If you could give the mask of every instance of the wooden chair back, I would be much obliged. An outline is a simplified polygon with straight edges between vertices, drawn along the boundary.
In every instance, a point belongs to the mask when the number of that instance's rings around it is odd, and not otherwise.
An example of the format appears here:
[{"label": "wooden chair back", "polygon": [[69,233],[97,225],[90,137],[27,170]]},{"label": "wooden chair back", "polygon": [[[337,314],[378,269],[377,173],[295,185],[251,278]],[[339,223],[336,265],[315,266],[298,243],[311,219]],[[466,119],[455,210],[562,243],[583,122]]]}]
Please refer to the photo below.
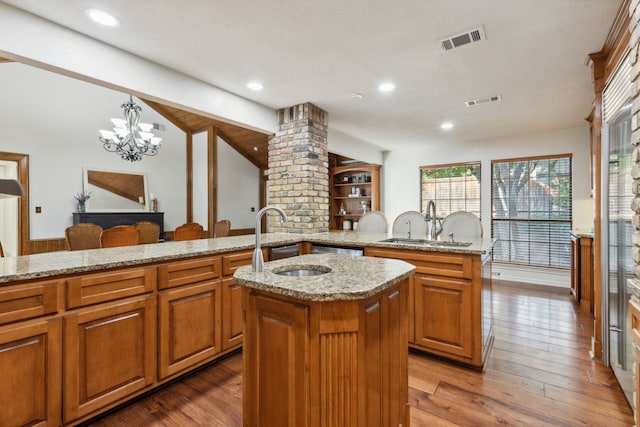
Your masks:
[{"label": "wooden chair back", "polygon": [[135,245],[139,244],[140,238],[140,232],[134,225],[122,225],[113,227],[102,232],[100,237],[101,243],[101,247],[105,248]]},{"label": "wooden chair back", "polygon": [[0,257],[4,257],[4,252],[2,247],[2,243],[0,241]]},{"label": "wooden chair back", "polygon": [[140,231],[140,239],[139,243],[141,244],[158,243],[160,234],[160,229],[159,224],[153,222],[147,221],[140,221],[133,225]]},{"label": "wooden chair back", "polygon": [[230,221],[228,220],[222,220],[217,222],[216,222],[214,226],[214,237],[225,237],[229,235],[230,227]]},{"label": "wooden chair back", "polygon": [[174,231],[174,235],[173,239],[176,241],[193,240],[202,238],[203,230],[203,226],[197,223],[187,223],[177,227]]},{"label": "wooden chair back", "polygon": [[87,223],[80,223],[66,228],[65,233],[65,244],[68,250],[76,250],[95,249],[101,247],[100,238],[103,228],[97,224]]}]

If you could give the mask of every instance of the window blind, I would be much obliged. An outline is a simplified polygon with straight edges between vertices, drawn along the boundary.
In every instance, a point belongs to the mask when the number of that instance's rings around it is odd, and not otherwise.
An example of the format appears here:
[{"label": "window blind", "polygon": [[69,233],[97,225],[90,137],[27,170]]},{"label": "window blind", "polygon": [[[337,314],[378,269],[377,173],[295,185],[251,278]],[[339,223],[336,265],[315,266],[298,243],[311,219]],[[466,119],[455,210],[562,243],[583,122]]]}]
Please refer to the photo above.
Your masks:
[{"label": "window blind", "polygon": [[610,122],[621,108],[627,103],[630,98],[631,94],[630,67],[631,68],[628,54],[627,54],[610,78],[605,87],[603,93],[603,101],[602,106],[604,123]]},{"label": "window blind", "polygon": [[572,218],[571,167],[571,155],[557,156],[492,161],[492,237],[497,239],[493,255],[495,261],[536,266],[570,268],[570,238]]}]

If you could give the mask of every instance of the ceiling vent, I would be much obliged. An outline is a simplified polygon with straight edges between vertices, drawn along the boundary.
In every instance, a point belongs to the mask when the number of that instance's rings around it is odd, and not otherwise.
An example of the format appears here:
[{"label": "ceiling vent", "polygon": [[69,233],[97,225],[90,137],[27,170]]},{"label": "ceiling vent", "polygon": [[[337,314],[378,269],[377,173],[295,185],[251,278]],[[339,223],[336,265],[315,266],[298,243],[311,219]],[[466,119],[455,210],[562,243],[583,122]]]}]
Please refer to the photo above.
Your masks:
[{"label": "ceiling vent", "polygon": [[442,50],[446,52],[465,45],[481,41],[486,39],[483,25],[468,31],[442,39],[439,43]]},{"label": "ceiling vent", "polygon": [[470,107],[476,106],[481,104],[497,102],[501,101],[502,99],[501,95],[498,94],[493,96],[475,99],[473,100],[465,101],[465,106]]}]

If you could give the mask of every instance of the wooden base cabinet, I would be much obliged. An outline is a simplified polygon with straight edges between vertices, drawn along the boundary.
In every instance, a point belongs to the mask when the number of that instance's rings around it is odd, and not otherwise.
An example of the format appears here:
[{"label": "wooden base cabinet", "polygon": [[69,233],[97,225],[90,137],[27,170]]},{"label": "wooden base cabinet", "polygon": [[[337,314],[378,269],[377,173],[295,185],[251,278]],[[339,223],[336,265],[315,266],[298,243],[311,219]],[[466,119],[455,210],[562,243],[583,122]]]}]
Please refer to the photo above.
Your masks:
[{"label": "wooden base cabinet", "polygon": [[156,305],[153,296],[145,296],[78,310],[64,318],[64,421],[69,422],[97,411],[134,393],[151,386],[155,380],[156,353],[155,346]]},{"label": "wooden base cabinet", "polygon": [[413,348],[459,362],[474,368],[483,369],[493,341],[492,329],[493,321],[491,309],[491,253],[483,255],[416,251],[396,249],[366,248],[365,255],[371,256],[400,259],[416,265],[416,273],[411,282],[409,309],[409,346]]},{"label": "wooden base cabinet", "polygon": [[0,370],[1,374],[0,399],[0,426],[8,427],[19,426],[60,426],[62,389],[61,384],[62,359],[61,352],[61,319],[52,319],[27,322],[0,328]]},{"label": "wooden base cabinet", "polygon": [[471,283],[465,280],[449,278],[440,278],[425,276],[417,276],[415,280],[414,290],[415,306],[415,344],[432,350],[465,358],[471,358],[473,354],[472,337]]},{"label": "wooden base cabinet", "polygon": [[295,427],[330,425],[341,426],[409,426],[407,359],[407,303],[408,279],[372,297],[360,300],[323,302],[305,301],[261,291],[243,288],[243,297],[246,309],[246,332],[244,348],[244,373],[243,424],[248,427],[290,426]]},{"label": "wooden base cabinet", "polygon": [[159,321],[158,360],[159,379],[163,379],[186,370],[199,363],[211,359],[221,351],[221,285],[219,280],[215,280],[161,292],[158,298]]}]

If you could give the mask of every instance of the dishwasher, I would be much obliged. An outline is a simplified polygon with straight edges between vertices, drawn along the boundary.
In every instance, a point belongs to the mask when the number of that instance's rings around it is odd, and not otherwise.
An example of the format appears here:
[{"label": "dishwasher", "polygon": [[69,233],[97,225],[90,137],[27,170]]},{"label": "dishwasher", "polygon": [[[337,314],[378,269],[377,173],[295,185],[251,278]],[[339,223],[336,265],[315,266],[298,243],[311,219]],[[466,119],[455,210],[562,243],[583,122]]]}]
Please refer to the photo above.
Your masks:
[{"label": "dishwasher", "polygon": [[311,254],[340,254],[352,256],[363,256],[364,252],[363,248],[346,247],[342,247],[325,245],[319,245],[313,244],[311,247]]},{"label": "dishwasher", "polygon": [[288,245],[277,247],[273,247],[269,248],[269,259],[270,261],[292,257],[299,255],[299,249],[297,244],[291,244],[293,245]]}]

